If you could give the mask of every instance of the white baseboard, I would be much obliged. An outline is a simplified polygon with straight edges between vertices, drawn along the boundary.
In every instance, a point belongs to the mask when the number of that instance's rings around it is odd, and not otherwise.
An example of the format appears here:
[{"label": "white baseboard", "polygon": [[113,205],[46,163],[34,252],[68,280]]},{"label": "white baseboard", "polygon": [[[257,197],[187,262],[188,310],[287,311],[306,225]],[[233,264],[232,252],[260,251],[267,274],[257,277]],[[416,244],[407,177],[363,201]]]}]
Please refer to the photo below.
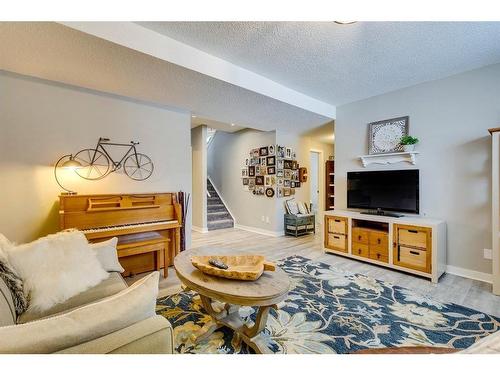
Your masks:
[{"label": "white baseboard", "polygon": [[446,273],[452,274],[455,275],[488,283],[492,283],[492,274],[462,268],[449,265],[447,265],[446,268]]},{"label": "white baseboard", "polygon": [[284,231],[271,231],[259,228],[241,225],[239,224],[234,224],[234,228],[243,230],[255,233],[273,237],[279,237],[284,236]]},{"label": "white baseboard", "polygon": [[196,226],[192,225],[192,230],[193,230],[200,233],[208,233],[208,228],[203,228]]}]

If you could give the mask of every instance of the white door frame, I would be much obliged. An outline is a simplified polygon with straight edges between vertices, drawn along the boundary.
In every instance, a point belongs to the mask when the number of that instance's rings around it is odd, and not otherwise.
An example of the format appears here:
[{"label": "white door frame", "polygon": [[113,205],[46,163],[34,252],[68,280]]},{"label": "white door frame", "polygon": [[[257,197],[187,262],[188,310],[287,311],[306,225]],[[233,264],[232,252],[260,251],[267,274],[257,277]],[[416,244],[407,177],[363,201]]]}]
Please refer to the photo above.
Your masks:
[{"label": "white door frame", "polygon": [[323,151],[318,149],[311,148],[309,151],[309,161],[311,160],[310,157],[311,152],[314,152],[318,154],[318,192],[319,190],[318,197],[318,217],[320,217],[325,209],[324,204],[324,183],[325,185],[324,177],[324,173],[322,173],[323,168],[322,167],[324,163],[324,158]]}]

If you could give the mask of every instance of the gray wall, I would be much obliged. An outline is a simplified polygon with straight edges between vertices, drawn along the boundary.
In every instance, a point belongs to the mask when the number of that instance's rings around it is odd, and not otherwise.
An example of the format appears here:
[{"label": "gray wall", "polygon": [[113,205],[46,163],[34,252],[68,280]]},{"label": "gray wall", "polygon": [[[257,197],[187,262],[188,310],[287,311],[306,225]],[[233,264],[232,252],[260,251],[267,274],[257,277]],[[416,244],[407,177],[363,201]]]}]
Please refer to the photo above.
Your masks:
[{"label": "gray wall", "polygon": [[[208,174],[236,220],[237,224],[261,229],[267,231],[275,232],[282,228],[281,218],[276,215],[276,200],[262,196],[255,196],[251,193],[243,190],[241,178],[241,170],[245,165],[245,161],[250,150],[265,145],[276,144],[276,132],[263,132],[248,129],[233,133],[226,133],[218,130],[208,148]],[[269,224],[262,220],[262,216],[269,217]]]},{"label": "gray wall", "polygon": [[193,210],[192,217],[192,224],[198,230],[207,230],[207,201],[206,197],[207,185],[207,125],[201,125],[191,130],[192,162],[192,206]]},{"label": "gray wall", "polygon": [[[154,174],[147,181],[133,181],[122,173],[114,173],[99,181],[85,181],[74,174],[62,176],[64,184],[80,193],[110,193],[191,191],[190,114],[175,111],[93,91],[7,73],[0,71],[0,195],[2,203],[0,214],[0,232],[15,241],[22,242],[59,230],[58,199],[61,190],[54,180],[53,167],[60,156],[96,145],[99,136],[108,137],[118,142],[141,141],[138,150],[150,156],[155,164]],[[187,217],[187,244],[190,244],[191,217]]]},{"label": "gray wall", "polygon": [[[420,169],[421,177],[420,208],[423,215],[445,219],[448,225],[448,265],[487,273],[491,273],[491,261],[483,259],[483,248],[491,248],[491,230],[490,226],[491,204],[490,198],[491,190],[491,145],[487,129],[500,125],[500,64],[435,81],[426,83],[342,106],[337,107],[335,160],[336,166],[336,207],[346,209],[346,171],[362,170],[358,156],[367,153],[367,123],[404,115],[410,115],[410,133],[420,138],[418,162],[416,167]],[[386,168],[394,169],[413,168],[410,164],[399,163]],[[383,167],[371,165],[368,169],[383,169]]]}]

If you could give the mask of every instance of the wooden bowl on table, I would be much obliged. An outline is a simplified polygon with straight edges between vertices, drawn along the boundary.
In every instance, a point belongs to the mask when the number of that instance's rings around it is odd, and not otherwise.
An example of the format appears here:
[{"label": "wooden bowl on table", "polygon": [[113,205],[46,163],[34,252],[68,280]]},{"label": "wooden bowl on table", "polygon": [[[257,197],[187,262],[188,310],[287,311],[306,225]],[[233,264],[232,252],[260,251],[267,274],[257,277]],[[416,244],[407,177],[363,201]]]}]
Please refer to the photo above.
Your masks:
[{"label": "wooden bowl on table", "polygon": [[[207,256],[192,256],[191,259],[192,264],[201,271],[206,274],[230,279],[254,281],[260,277],[264,271],[274,271],[275,267],[274,263],[266,261],[264,256],[260,255],[237,255],[233,256],[229,255],[209,255]],[[228,269],[217,268],[208,262],[213,259],[220,261],[228,266]]]}]

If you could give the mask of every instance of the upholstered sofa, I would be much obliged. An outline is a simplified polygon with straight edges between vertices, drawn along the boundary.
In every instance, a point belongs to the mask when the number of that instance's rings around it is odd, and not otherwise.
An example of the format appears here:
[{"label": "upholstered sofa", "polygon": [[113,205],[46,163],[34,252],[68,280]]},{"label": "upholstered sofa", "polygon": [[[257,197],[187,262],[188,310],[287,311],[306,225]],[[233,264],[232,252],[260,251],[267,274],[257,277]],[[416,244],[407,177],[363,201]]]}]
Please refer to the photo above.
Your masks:
[{"label": "upholstered sofa", "polygon": [[[129,287],[118,272],[111,272],[108,278],[96,286],[57,305],[42,313],[35,313],[29,310],[17,317],[13,301],[6,283],[0,278],[0,353],[67,353],[76,354],[93,353],[97,354],[112,353],[126,353],[131,354],[154,353],[173,353],[173,336],[171,324],[164,318],[154,313],[154,300],[157,294],[151,287],[158,283],[158,275],[152,275],[141,284],[150,283],[149,289],[142,290],[143,285]],[[126,302],[129,295],[137,306],[128,306]],[[144,303],[148,305],[143,313],[136,312]],[[149,299],[141,301],[142,296],[149,293]],[[137,293],[133,299],[132,293]]]}]

